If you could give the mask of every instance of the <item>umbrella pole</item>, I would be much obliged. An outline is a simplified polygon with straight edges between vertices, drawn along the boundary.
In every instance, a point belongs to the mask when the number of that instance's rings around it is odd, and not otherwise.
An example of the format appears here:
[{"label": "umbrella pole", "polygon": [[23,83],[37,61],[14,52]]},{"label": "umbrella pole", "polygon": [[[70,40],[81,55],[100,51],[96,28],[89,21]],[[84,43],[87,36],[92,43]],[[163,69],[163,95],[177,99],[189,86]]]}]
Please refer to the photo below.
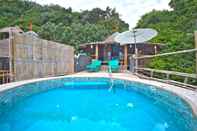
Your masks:
[{"label": "umbrella pole", "polygon": [[98,61],[99,55],[98,57],[99,53],[98,55],[99,51],[99,48],[97,43],[96,45],[96,49],[95,54],[95,59],[97,59]]},{"label": "umbrella pole", "polygon": [[128,64],[128,60],[127,62],[128,56],[128,48],[126,44],[124,47],[124,69],[127,70]]},{"label": "umbrella pole", "polygon": [[[134,40],[135,50],[134,48],[135,52],[134,50],[135,54],[135,57],[139,56],[138,55],[138,52],[136,38],[136,33],[135,35],[136,32],[133,28]],[[135,58],[135,69],[135,73],[137,73],[138,63],[138,59]]]},{"label": "umbrella pole", "polygon": [[137,73],[138,65],[138,59],[137,58],[138,54],[138,50],[136,46],[136,43],[135,46],[135,58],[136,56],[135,61],[135,73]]}]

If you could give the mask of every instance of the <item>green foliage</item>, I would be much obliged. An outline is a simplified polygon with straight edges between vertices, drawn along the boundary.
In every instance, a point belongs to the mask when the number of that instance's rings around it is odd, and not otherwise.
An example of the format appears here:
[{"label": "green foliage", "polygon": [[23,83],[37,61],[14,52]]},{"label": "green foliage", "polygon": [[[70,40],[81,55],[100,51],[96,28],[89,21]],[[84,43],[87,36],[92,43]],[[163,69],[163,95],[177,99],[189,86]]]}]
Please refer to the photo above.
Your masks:
[{"label": "green foliage", "polygon": [[[195,0],[172,0],[169,4],[173,10],[171,11],[155,11],[155,10],[143,16],[141,20],[138,23],[137,27],[148,27],[153,28],[159,31],[159,35],[154,39],[153,38],[153,42],[166,44],[162,47],[162,52],[168,52],[194,48],[194,31],[197,30],[197,1]],[[195,57],[194,53],[190,53],[192,54],[187,54],[165,57],[157,58],[153,59],[150,65],[148,65],[149,67],[159,69],[170,70],[191,73],[195,73]]]},{"label": "green foliage", "polygon": [[77,49],[79,44],[89,42],[103,40],[105,37],[106,36],[112,33],[112,31],[110,30],[106,30],[106,27],[102,25],[90,24],[88,23],[83,25],[80,23],[74,23],[69,26],[64,25],[61,23],[60,23],[57,25],[53,23],[49,22],[40,27],[42,28],[40,30],[38,33],[45,38],[49,40],[52,40],[72,45]]},{"label": "green foliage", "polygon": [[123,31],[128,30],[128,24],[121,20],[118,14],[115,9],[112,9],[108,7],[104,10],[97,8],[93,9],[89,11],[87,10],[80,12],[75,12],[70,8],[66,9],[58,5],[52,5],[42,6],[34,2],[29,1],[25,0],[12,0],[14,1],[6,0],[0,0],[0,28],[8,26],[13,26],[17,25],[27,32],[28,26],[32,20],[33,26],[33,30],[39,33],[40,37],[46,39],[55,41],[71,45],[78,49],[80,44],[88,42],[101,41],[108,36],[117,31]]}]

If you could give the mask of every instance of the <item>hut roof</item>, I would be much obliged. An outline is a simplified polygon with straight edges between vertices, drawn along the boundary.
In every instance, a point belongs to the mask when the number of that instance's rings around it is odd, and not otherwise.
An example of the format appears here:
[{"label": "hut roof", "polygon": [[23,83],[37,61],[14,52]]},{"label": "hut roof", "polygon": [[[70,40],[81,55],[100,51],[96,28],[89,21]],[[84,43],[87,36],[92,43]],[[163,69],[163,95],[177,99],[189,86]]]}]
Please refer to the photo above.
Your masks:
[{"label": "hut roof", "polygon": [[[113,33],[111,36],[110,36],[105,39],[104,41],[100,41],[87,43],[81,44],[80,47],[84,47],[89,45],[93,45],[100,44],[98,45],[106,44],[110,44],[119,43],[115,41],[115,37],[121,33],[118,32]],[[143,43],[139,43],[141,44],[145,44],[158,45],[162,46],[164,44],[157,43],[153,43],[145,42]]]},{"label": "hut roof", "polygon": [[108,37],[106,37],[108,38],[103,41],[99,41],[95,42],[86,43],[79,45],[82,47],[89,45],[102,44],[109,44],[118,43],[115,41],[115,37],[119,34],[121,34],[119,32],[115,32],[115,33]]},{"label": "hut roof", "polygon": [[23,33],[23,30],[20,28],[16,26],[17,27],[7,27],[0,29],[0,32],[9,32],[10,31],[18,33]]},{"label": "hut roof", "polygon": [[114,33],[106,39],[105,40],[104,42],[109,43],[118,43],[115,41],[115,37],[121,33],[118,32],[116,32]]}]

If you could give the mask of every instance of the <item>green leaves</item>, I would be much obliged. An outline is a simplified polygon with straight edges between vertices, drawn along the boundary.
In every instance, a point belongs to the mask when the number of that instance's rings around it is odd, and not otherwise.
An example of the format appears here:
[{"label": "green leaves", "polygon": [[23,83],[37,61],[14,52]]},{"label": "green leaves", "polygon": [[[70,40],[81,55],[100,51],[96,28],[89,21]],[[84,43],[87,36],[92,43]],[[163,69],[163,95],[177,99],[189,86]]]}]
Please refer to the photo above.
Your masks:
[{"label": "green leaves", "polygon": [[98,41],[102,40],[108,35],[112,33],[112,31],[106,29],[105,26],[101,25],[91,24],[87,24],[83,25],[79,23],[74,23],[69,26],[64,25],[61,23],[60,23],[57,25],[53,23],[49,22],[45,24],[44,24],[39,31],[39,35],[49,40],[53,40],[59,42],[71,45],[75,47],[77,50],[79,47],[79,45],[84,43]]},{"label": "green leaves", "polygon": [[[169,52],[181,50],[194,48],[194,31],[197,30],[197,1],[195,0],[171,0],[170,5],[174,10],[172,11],[153,11],[143,16],[141,20],[139,21],[138,26],[139,27],[150,27],[155,29],[159,31],[159,35],[154,39],[153,38],[153,42],[159,43],[163,43],[166,45],[162,48],[162,52]],[[172,56],[164,57],[153,59],[150,65],[148,65],[149,67],[158,69],[169,70],[179,71],[182,72],[195,73],[195,58],[194,53],[189,53],[191,54],[187,54]]]},{"label": "green leaves", "polygon": [[26,31],[28,30],[29,24],[31,20],[33,24],[33,30],[39,33],[40,37],[46,39],[63,43],[71,45],[78,49],[80,44],[97,41],[101,41],[114,32],[119,31],[123,31],[128,30],[128,24],[127,24],[119,18],[119,14],[115,10],[108,7],[104,10],[97,8],[80,12],[73,12],[71,8],[66,9],[58,5],[52,5],[42,6],[33,2],[28,1],[24,0],[16,0],[11,2],[5,1],[0,1],[0,27],[13,26],[17,25]]}]

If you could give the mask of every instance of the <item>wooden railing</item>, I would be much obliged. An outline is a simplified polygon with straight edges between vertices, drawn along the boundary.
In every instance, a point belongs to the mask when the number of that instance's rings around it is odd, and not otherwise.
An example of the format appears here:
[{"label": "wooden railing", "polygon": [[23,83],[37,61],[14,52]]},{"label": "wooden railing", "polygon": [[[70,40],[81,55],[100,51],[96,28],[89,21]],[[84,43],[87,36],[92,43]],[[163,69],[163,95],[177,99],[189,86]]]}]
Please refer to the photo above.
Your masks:
[{"label": "wooden railing", "polygon": [[[176,84],[185,85],[183,86],[193,87],[197,89],[197,86],[188,84],[188,80],[191,79],[197,79],[197,75],[195,74],[184,73],[180,72],[172,71],[160,70],[148,68],[139,68],[137,69],[139,74],[142,72],[143,75],[145,72],[149,73],[144,75],[151,77],[149,78],[155,78],[156,80],[155,75],[156,73],[163,74],[165,74],[164,78],[163,76],[163,81],[167,82],[168,83],[172,82]],[[180,82],[169,79],[172,77],[170,76],[178,76],[183,78],[184,80],[184,82]]]},{"label": "wooden railing", "polygon": [[7,70],[0,70],[0,84],[2,84],[9,83],[11,80],[11,75],[9,71]]},{"label": "wooden railing", "polygon": [[171,75],[180,76],[185,78],[185,83],[187,83],[188,78],[190,78],[197,79],[197,75],[195,74],[184,73],[180,72],[172,71],[161,70],[146,68],[139,68],[136,70],[143,71],[149,71],[150,73],[150,77],[153,77],[154,75],[154,73],[159,73],[166,74],[166,79],[169,80],[170,76]]},{"label": "wooden railing", "polygon": [[160,54],[152,55],[148,55],[144,56],[136,57],[136,59],[144,59],[157,57],[161,57],[165,56],[174,55],[186,53],[196,52],[197,50],[197,49],[188,49],[190,50],[185,50],[173,52]]},{"label": "wooden railing", "polygon": [[[166,79],[163,81],[169,82],[173,80],[169,79],[172,77],[170,76],[176,76],[183,77],[184,81],[185,82],[172,81],[175,83],[181,84],[181,83],[185,86],[195,87],[197,90],[197,87],[193,85],[188,84],[188,80],[189,78],[196,79],[197,81],[197,72],[196,74],[192,74],[180,72],[174,71],[162,70],[147,68],[139,68],[137,64],[136,68],[135,66],[136,74],[143,74],[145,72],[149,72],[149,77],[152,78],[157,78],[153,75],[156,73],[163,74],[166,76],[162,78],[159,79]],[[158,57],[173,55],[181,54],[186,53],[196,52],[197,54],[197,49],[188,49],[190,50],[186,50],[174,52],[166,53],[154,55],[149,55],[137,57],[135,58],[137,62],[140,59],[146,59]]]},{"label": "wooden railing", "polygon": [[[180,51],[165,53],[153,55],[137,56],[139,55],[137,53],[136,55],[137,57],[134,58],[136,62],[135,69],[135,73],[138,74],[145,72],[149,72],[149,74],[148,78],[153,78],[158,79],[158,78],[154,77],[155,72],[156,73],[163,74],[166,76],[162,78],[159,78],[160,79],[158,80],[163,80],[168,82],[171,81],[175,82],[179,84],[184,84],[182,85],[194,87],[197,89],[197,87],[196,85],[192,85],[188,84],[188,79],[191,78],[197,80],[197,32],[195,32],[195,48],[193,49],[184,50]],[[191,53],[194,52],[196,57],[195,61],[196,65],[196,74],[192,74],[179,72],[175,71],[162,70],[146,68],[139,68],[138,65],[138,61],[141,59],[147,59],[159,57],[174,55],[181,54]],[[171,76],[176,76],[183,77],[184,81],[185,82],[180,82],[172,80],[170,80]]]}]

